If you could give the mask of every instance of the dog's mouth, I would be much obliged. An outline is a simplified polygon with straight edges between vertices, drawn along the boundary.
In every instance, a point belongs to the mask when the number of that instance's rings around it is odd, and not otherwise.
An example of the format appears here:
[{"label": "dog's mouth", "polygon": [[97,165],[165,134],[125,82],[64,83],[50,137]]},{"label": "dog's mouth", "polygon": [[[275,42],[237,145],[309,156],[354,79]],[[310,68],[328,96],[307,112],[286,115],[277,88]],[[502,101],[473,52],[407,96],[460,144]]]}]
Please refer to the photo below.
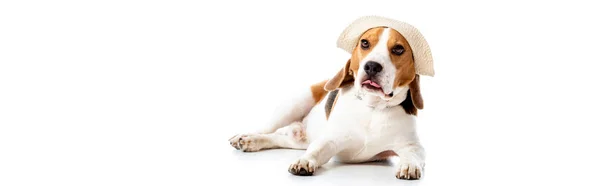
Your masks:
[{"label": "dog's mouth", "polygon": [[367,89],[370,90],[383,93],[383,90],[379,84],[375,81],[368,79],[361,83],[362,87]]},{"label": "dog's mouth", "polygon": [[373,80],[369,79],[365,80],[361,83],[362,88],[366,89],[369,93],[370,92],[377,94],[380,94],[385,99],[390,99],[393,97],[394,93],[392,92],[391,92],[387,94],[384,91],[381,85],[377,82]]}]

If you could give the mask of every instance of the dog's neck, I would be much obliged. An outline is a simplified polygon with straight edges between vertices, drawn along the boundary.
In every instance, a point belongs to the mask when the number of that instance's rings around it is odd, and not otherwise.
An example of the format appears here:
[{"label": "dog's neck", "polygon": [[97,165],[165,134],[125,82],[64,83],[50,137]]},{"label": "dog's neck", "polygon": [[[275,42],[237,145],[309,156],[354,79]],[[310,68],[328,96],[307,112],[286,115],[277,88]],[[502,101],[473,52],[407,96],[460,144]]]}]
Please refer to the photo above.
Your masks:
[{"label": "dog's neck", "polygon": [[379,96],[367,93],[360,89],[360,88],[355,87],[350,90],[350,93],[355,94],[356,98],[364,102],[366,106],[376,109],[384,109],[392,107],[400,106],[400,105],[407,97],[408,88],[406,87],[400,87],[395,89],[394,92],[394,96],[390,99],[383,99]]}]

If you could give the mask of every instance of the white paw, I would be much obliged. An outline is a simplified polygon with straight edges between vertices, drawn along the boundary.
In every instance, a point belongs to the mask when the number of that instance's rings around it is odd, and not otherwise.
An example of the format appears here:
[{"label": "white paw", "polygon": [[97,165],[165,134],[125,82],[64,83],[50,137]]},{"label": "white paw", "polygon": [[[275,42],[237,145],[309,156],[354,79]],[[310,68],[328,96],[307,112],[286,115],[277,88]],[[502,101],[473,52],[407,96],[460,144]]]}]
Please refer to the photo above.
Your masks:
[{"label": "white paw", "polygon": [[244,152],[255,152],[261,150],[261,144],[260,144],[262,141],[260,137],[254,134],[239,134],[229,139],[230,145],[235,148]]},{"label": "white paw", "polygon": [[411,180],[415,180],[420,179],[423,173],[423,166],[420,164],[412,162],[408,163],[400,163],[398,167],[398,169],[396,173],[396,178],[400,179]]},{"label": "white paw", "polygon": [[289,172],[294,175],[305,176],[311,176],[316,170],[316,161],[311,159],[301,158],[294,163],[292,163],[288,169],[288,173]]}]

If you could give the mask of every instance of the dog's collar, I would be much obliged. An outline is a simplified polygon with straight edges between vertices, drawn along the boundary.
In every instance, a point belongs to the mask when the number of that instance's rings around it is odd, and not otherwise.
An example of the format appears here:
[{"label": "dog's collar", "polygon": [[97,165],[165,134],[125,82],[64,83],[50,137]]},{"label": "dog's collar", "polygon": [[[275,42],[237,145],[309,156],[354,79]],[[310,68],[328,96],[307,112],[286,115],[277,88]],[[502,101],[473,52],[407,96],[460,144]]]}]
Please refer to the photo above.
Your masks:
[{"label": "dog's collar", "polygon": [[[376,101],[378,102],[378,103],[374,105],[369,103],[371,102],[369,100],[365,100],[363,101],[367,101],[367,107],[375,109],[378,108],[383,109],[387,109],[396,107],[401,106],[402,102],[401,102],[397,104],[388,105],[387,103],[388,103],[391,101],[396,101],[394,100],[388,100],[388,101],[379,99],[381,100]],[[355,94],[356,99],[361,100],[363,100],[363,98],[365,95],[365,93],[360,91],[356,91]],[[386,105],[385,106],[381,106],[382,103]]]}]

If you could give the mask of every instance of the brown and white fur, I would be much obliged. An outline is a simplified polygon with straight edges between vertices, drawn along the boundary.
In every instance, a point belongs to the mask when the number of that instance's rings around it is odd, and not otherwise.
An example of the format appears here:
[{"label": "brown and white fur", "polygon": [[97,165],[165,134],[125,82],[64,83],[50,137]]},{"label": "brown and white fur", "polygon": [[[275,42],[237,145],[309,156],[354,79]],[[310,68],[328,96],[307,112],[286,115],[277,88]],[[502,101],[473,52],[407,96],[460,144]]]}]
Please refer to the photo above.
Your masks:
[{"label": "brown and white fur", "polygon": [[399,158],[395,174],[398,179],[419,179],[423,173],[425,155],[415,129],[417,110],[424,108],[419,88],[419,75],[415,73],[414,62],[411,48],[402,34],[392,28],[376,27],[365,31],[358,41],[351,57],[340,71],[331,78],[315,84],[279,107],[272,121],[264,128],[253,133],[235,135],[229,141],[234,148],[247,152],[277,148],[306,149],[306,152],[289,166],[288,171],[295,175],[312,175],[321,166],[334,157],[341,162],[354,163],[369,162],[395,156]]}]

